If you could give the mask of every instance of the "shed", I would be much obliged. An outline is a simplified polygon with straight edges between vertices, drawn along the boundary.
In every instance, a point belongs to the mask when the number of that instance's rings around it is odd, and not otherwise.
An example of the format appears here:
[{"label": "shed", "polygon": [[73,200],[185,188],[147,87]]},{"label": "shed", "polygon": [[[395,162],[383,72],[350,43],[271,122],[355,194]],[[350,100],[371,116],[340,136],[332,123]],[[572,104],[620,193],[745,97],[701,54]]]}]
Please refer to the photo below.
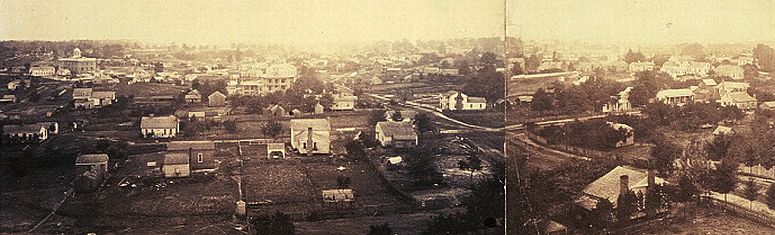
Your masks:
[{"label": "shed", "polygon": [[268,143],[267,146],[267,157],[270,159],[285,158],[285,148],[284,143]]},{"label": "shed", "polygon": [[208,105],[211,106],[224,106],[226,101],[226,96],[220,92],[218,91],[216,91],[208,96]]},{"label": "shed", "polygon": [[165,153],[162,169],[163,173],[165,177],[187,177],[190,175],[189,160],[188,154],[182,153]]},{"label": "shed", "polygon": [[326,190],[322,190],[323,201],[328,203],[347,202],[352,202],[354,201],[354,197],[353,190],[351,189],[330,189]]}]

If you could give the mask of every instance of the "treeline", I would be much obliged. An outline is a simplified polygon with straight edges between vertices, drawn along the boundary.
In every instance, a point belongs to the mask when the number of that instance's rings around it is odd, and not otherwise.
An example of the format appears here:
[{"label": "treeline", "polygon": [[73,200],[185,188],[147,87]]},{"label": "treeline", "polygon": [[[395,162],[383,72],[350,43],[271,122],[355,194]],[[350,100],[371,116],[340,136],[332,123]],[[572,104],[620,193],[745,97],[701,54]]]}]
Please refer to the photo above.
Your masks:
[{"label": "treeline", "polygon": [[547,139],[549,144],[564,144],[591,149],[603,150],[614,149],[619,141],[624,141],[633,134],[624,128],[616,129],[606,121],[601,119],[594,119],[587,121],[578,121],[559,126],[560,125],[554,125],[538,129],[537,134]]}]

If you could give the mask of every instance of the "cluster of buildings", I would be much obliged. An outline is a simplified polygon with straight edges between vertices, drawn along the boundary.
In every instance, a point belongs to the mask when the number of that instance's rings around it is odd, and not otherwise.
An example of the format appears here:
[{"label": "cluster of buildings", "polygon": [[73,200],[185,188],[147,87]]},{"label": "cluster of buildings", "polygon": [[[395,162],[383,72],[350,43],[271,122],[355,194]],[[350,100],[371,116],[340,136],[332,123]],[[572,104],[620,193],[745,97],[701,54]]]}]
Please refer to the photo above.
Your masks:
[{"label": "cluster of buildings", "polygon": [[115,91],[96,91],[92,88],[74,88],[72,98],[73,96],[74,108],[79,109],[88,109],[104,107],[113,104],[117,99]]},{"label": "cluster of buildings", "polygon": [[464,110],[482,110],[486,109],[487,105],[486,99],[482,97],[470,97],[460,92],[454,91],[453,91],[439,95],[439,106],[441,110],[461,111]]},{"label": "cluster of buildings", "polygon": [[724,107],[733,106],[743,110],[748,110],[757,108],[757,99],[748,94],[749,84],[744,82],[723,81],[719,83],[712,79],[702,79],[700,83],[696,86],[692,86],[688,88],[674,89],[666,89],[659,91],[656,95],[656,99],[660,102],[670,105],[683,105],[694,102],[710,103],[714,102],[719,104]]},{"label": "cluster of buildings", "polygon": [[271,66],[263,67],[264,66],[247,68],[240,72],[239,76],[235,78],[231,78],[227,83],[227,93],[234,96],[245,95],[250,96],[288,90],[298,77],[298,72],[295,66],[288,64],[276,64]]}]

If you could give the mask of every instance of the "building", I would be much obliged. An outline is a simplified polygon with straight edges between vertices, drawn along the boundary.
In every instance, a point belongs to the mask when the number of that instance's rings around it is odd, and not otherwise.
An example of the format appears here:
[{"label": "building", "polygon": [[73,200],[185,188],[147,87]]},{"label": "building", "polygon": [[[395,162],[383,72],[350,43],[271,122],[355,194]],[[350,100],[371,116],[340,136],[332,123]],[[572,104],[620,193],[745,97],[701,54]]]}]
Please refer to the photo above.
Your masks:
[{"label": "building", "polygon": [[610,101],[603,105],[602,111],[605,113],[620,112],[627,112],[632,108],[629,99],[629,95],[633,88],[634,87],[627,87],[616,96],[612,96]]},{"label": "building", "polygon": [[329,189],[327,190],[323,190],[321,191],[323,199],[324,202],[329,203],[349,202],[353,202],[354,200],[354,195],[352,189]]},{"label": "building", "polygon": [[0,97],[0,103],[16,103],[17,101],[17,99],[15,95],[10,94],[8,95],[3,95],[1,99]]},{"label": "building", "polygon": [[97,60],[94,58],[90,58],[82,57],[80,48],[74,48],[72,57],[66,58],[62,58],[58,59],[59,67],[69,70],[72,75],[78,75],[86,73],[93,72],[97,70]]},{"label": "building", "polygon": [[330,134],[331,130],[331,126],[328,119],[292,119],[290,122],[291,146],[293,149],[301,154],[306,154],[310,156],[313,154],[331,154],[331,139]]},{"label": "building", "polygon": [[278,104],[275,104],[267,108],[267,114],[272,117],[284,117],[289,116],[289,114],[283,107]]},{"label": "building", "polygon": [[357,96],[347,95],[336,95],[333,101],[333,105],[331,106],[331,110],[336,111],[345,111],[354,110],[355,104],[357,100]]},{"label": "building", "polygon": [[75,174],[77,178],[74,183],[77,190],[82,192],[87,191],[91,191],[97,189],[107,177],[108,171],[108,162],[109,158],[107,154],[86,154],[84,155],[80,155],[76,158],[75,165]]},{"label": "building", "polygon": [[83,108],[87,109],[96,108],[107,106],[112,104],[116,99],[116,91],[95,91],[91,88],[74,88],[73,91],[73,99],[75,108]]},{"label": "building", "polygon": [[285,158],[285,144],[283,143],[268,143],[267,146],[267,158],[271,159],[284,158]]},{"label": "building", "polygon": [[188,103],[198,103],[202,102],[202,97],[198,90],[194,89],[185,94],[184,98],[187,104]]},{"label": "building", "polygon": [[734,80],[739,80],[744,79],[744,70],[742,67],[733,65],[720,65],[714,69],[715,74],[719,76],[728,77]]},{"label": "building", "polygon": [[189,158],[188,154],[182,153],[168,153],[164,155],[162,168],[162,172],[164,177],[172,178],[175,177],[188,177],[190,174]]},{"label": "building", "polygon": [[266,68],[265,73],[261,76],[263,83],[261,89],[263,94],[270,93],[280,91],[284,91],[290,88],[293,83],[295,82],[298,77],[298,72],[296,67],[292,65],[288,64],[278,64],[276,65],[272,65]]},{"label": "building", "polygon": [[720,125],[716,127],[712,133],[715,135],[730,135],[735,133],[733,129],[730,127],[722,126]]},{"label": "building", "polygon": [[191,173],[206,172],[213,172],[216,168],[215,155],[216,151],[214,142],[210,141],[172,141],[166,144],[167,149],[167,153],[178,154],[184,154],[190,159],[188,161]]},{"label": "building", "polygon": [[2,128],[3,132],[2,133],[5,138],[12,141],[24,141],[22,142],[31,141],[36,142],[46,140],[48,137],[48,130],[44,127],[40,125],[36,124],[22,124],[20,125],[3,125]]},{"label": "building", "polygon": [[655,66],[654,62],[648,61],[650,62],[633,62],[629,64],[628,68],[631,73],[633,73],[645,71],[649,71],[653,70],[656,66]]},{"label": "building", "polygon": [[52,66],[36,66],[31,68],[30,68],[29,72],[30,76],[44,77],[53,76],[56,74],[56,69]]},{"label": "building", "polygon": [[439,95],[440,101],[440,108],[443,110],[484,110],[487,106],[485,98],[479,97],[470,97],[460,92],[451,92]]},{"label": "building", "polygon": [[759,105],[759,109],[766,110],[775,110],[775,101],[766,101],[768,102],[763,102]]},{"label": "building", "polygon": [[720,98],[717,102],[723,107],[733,106],[739,109],[743,110],[747,110],[756,109],[758,104],[757,99],[751,96],[746,92],[733,92],[720,96]]},{"label": "building", "polygon": [[314,113],[317,114],[321,114],[325,112],[325,107],[319,103],[317,103],[314,107]]},{"label": "building", "polygon": [[599,200],[608,199],[613,205],[615,209],[618,204],[620,194],[629,192],[646,194],[649,185],[664,184],[665,180],[655,176],[653,170],[645,170],[627,166],[618,166],[613,169],[603,176],[597,179],[583,189],[582,196],[576,199],[576,204],[590,211],[595,208]]},{"label": "building", "polygon": [[179,123],[178,119],[174,115],[157,117],[152,115],[147,117],[142,117],[140,126],[142,135],[147,138],[168,138],[175,137],[179,131]]},{"label": "building", "polygon": [[195,119],[202,120],[220,120],[223,116],[223,114],[217,111],[190,111],[186,113],[189,120],[190,121]]},{"label": "building", "polygon": [[226,96],[218,91],[216,91],[214,92],[208,96],[208,106],[214,107],[219,106],[224,106],[226,101]]},{"label": "building", "polygon": [[383,147],[388,147],[390,146],[398,148],[404,148],[416,146],[418,143],[418,136],[412,124],[407,122],[389,122],[378,122],[375,127],[375,137],[380,143]]},{"label": "building", "polygon": [[21,89],[28,88],[30,84],[30,80],[26,80],[16,79],[7,83],[7,89],[12,91],[18,89],[23,88]]},{"label": "building", "polygon": [[735,82],[723,81],[717,85],[716,88],[720,97],[731,93],[742,92],[747,92],[747,91],[750,86],[748,83],[742,82]]},{"label": "building", "polygon": [[59,124],[56,122],[39,122],[36,124],[46,129],[49,134],[58,134],[59,132]]},{"label": "building", "polygon": [[684,89],[667,89],[659,91],[656,95],[657,100],[664,103],[668,105],[683,105],[688,103],[693,102],[693,93],[691,89],[686,88]]}]

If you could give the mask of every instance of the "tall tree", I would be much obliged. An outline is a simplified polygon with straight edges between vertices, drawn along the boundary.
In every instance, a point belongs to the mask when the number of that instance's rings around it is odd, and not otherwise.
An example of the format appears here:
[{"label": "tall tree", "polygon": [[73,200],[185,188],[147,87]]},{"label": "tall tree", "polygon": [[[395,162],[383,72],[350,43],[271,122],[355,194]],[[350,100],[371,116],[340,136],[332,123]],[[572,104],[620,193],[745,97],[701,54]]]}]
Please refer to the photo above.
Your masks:
[{"label": "tall tree", "polygon": [[271,137],[272,139],[276,139],[282,132],[283,128],[281,124],[275,120],[271,120],[265,124],[262,130],[264,134],[265,135]]},{"label": "tall tree", "polygon": [[265,234],[295,234],[295,227],[291,221],[289,216],[277,210],[274,214],[270,215],[266,214],[262,214],[258,216],[251,219],[250,223],[254,231],[258,233]]},{"label": "tall tree", "polygon": [[663,140],[661,141],[657,141],[651,151],[651,159],[657,172],[662,176],[667,176],[673,173],[674,167],[674,162],[677,157],[680,156],[681,152],[680,148],[675,145],[667,140]]},{"label": "tall tree", "polygon": [[725,201],[726,201],[728,193],[732,192],[736,188],[738,179],[737,178],[737,164],[729,159],[724,159],[716,168],[713,172],[714,184],[714,190],[725,195]]},{"label": "tall tree", "polygon": [[383,223],[385,224],[375,225],[370,225],[368,235],[392,235],[394,234],[392,228],[390,228],[389,223]]},{"label": "tall tree", "polygon": [[534,93],[533,98],[531,105],[531,109],[534,111],[543,112],[551,110],[553,107],[553,103],[554,101],[550,94],[546,92],[543,88],[540,88]]},{"label": "tall tree", "polygon": [[752,203],[758,196],[758,191],[760,188],[757,183],[756,183],[754,178],[749,178],[749,180],[745,182],[744,188],[743,195],[748,201],[749,199],[749,209],[752,209]]},{"label": "tall tree", "polygon": [[775,184],[770,184],[767,189],[766,193],[765,204],[767,204],[768,208],[773,209],[775,209]]}]

